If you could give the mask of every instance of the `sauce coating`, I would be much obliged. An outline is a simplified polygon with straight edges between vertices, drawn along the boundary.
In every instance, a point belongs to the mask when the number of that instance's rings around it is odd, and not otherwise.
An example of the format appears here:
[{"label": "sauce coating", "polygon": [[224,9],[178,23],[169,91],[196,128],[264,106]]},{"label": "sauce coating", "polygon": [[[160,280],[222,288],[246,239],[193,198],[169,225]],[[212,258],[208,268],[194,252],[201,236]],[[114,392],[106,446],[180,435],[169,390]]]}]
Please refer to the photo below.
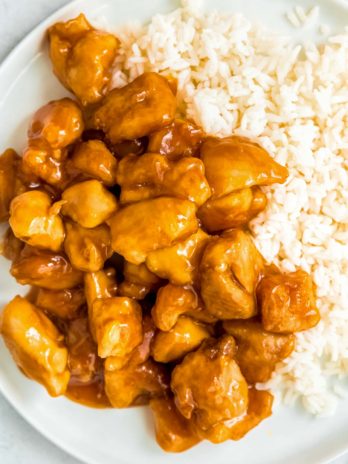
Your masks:
[{"label": "sauce coating", "polygon": [[302,270],[286,274],[266,265],[248,230],[248,222],[266,207],[267,199],[261,187],[286,181],[288,170],[280,165],[257,142],[232,135],[225,138],[209,137],[192,122],[177,118],[175,84],[157,73],[145,73],[123,87],[109,90],[113,62],[119,50],[119,40],[111,34],[95,29],[82,14],[74,19],[51,26],[48,32],[51,58],[54,72],[63,85],[76,97],[52,101],[37,110],[29,126],[27,146],[21,159],[12,149],[0,156],[0,222],[10,221],[2,252],[12,262],[11,273],[18,283],[33,286],[27,298],[15,297],[5,308],[0,319],[0,331],[13,358],[24,374],[43,385],[52,396],[64,395],[73,401],[95,408],[123,408],[148,404],[153,411],[157,441],[165,451],[181,452],[205,439],[215,443],[239,439],[272,413],[272,393],[256,390],[255,384],[269,379],[277,363],[291,354],[295,345],[295,332],[312,328],[321,318],[315,303],[315,287],[310,276]]}]

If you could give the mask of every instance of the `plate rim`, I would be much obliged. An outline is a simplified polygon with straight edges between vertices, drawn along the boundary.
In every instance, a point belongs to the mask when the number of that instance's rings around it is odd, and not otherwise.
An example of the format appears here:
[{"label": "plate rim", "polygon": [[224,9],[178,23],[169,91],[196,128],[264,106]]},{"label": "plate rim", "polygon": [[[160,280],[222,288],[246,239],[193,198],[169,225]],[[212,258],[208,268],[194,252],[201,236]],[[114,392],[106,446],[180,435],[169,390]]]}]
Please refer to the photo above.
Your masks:
[{"label": "plate rim", "polygon": [[[8,403],[12,406],[18,415],[37,432],[56,447],[69,455],[85,464],[102,464],[91,456],[87,457],[83,452],[68,443],[65,442],[63,438],[54,435],[43,427],[36,419],[35,415],[30,415],[21,410],[21,404],[6,386],[0,375],[0,392]],[[34,39],[37,34],[62,16],[77,8],[81,5],[81,11],[87,7],[87,4],[98,5],[101,9],[104,2],[103,0],[73,0],[58,8],[42,20],[21,39],[10,51],[0,63],[0,77],[10,67],[12,66],[16,56],[26,49],[28,43]],[[329,464],[347,454],[348,457],[348,437],[347,442],[335,450],[326,452],[317,464]],[[20,75],[17,75],[12,84],[2,96],[0,99],[0,106],[10,92]],[[338,6],[342,7],[348,11],[348,0],[333,0]],[[111,1],[122,3],[122,0],[107,0],[106,4]],[[126,464],[118,459],[116,464]],[[37,55],[36,53],[32,58]]]}]

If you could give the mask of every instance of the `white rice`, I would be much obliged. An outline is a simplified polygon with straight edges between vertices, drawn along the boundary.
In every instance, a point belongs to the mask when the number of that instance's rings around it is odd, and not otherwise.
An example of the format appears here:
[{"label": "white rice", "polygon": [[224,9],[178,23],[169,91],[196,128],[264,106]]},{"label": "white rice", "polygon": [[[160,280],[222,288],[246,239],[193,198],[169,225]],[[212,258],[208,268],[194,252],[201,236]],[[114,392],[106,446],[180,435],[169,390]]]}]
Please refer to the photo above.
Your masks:
[{"label": "white rice", "polygon": [[310,9],[308,13],[307,12],[306,25],[315,23],[317,20],[319,16],[320,11],[320,7],[317,5]]},{"label": "white rice", "polygon": [[323,36],[328,36],[330,33],[330,27],[326,24],[322,24],[319,26],[319,30],[320,34],[325,35]]},{"label": "white rice", "polygon": [[180,111],[201,126],[207,133],[224,136],[234,133],[256,138],[274,157],[279,163],[287,165],[291,174],[286,184],[266,189],[270,205],[251,225],[257,246],[268,261],[276,264],[286,271],[293,271],[299,266],[311,273],[317,286],[317,302],[323,319],[316,328],[297,335],[297,348],[293,355],[279,365],[273,377],[267,385],[287,403],[300,398],[305,408],[313,414],[324,415],[334,412],[338,399],[347,394],[337,380],[348,374],[348,92],[348,33],[332,37],[323,46],[307,45],[303,47],[293,45],[289,37],[281,37],[252,24],[240,14],[204,13],[193,4],[185,2],[184,7],[166,15],[156,15],[146,27],[129,27],[120,32],[123,41],[122,52],[115,66],[113,86],[121,86],[145,71],[150,70],[177,77]]},{"label": "white rice", "polygon": [[291,25],[296,28],[300,28],[303,25],[301,21],[298,17],[298,16],[294,10],[287,11],[285,15]]},{"label": "white rice", "polygon": [[311,8],[306,12],[302,6],[297,5],[290,10],[285,13],[285,15],[291,25],[296,28],[302,28],[312,26],[318,19],[320,11],[320,7],[317,5]]},{"label": "white rice", "polygon": [[303,25],[307,20],[307,15],[303,7],[298,5],[294,7],[294,10],[296,14]]}]

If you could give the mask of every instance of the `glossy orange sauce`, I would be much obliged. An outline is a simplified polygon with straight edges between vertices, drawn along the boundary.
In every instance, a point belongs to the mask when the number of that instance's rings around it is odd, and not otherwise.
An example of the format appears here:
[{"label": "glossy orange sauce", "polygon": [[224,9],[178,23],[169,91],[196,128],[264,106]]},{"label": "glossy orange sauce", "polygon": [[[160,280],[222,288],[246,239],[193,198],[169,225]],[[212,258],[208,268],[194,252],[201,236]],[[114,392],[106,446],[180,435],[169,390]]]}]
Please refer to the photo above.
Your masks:
[{"label": "glossy orange sauce", "polygon": [[76,384],[70,382],[65,396],[70,400],[83,405],[94,408],[102,409],[112,407],[105,393],[104,388],[104,381],[100,378],[94,382],[86,385]]},{"label": "glossy orange sauce", "polygon": [[68,399],[86,406],[96,408],[105,408],[112,407],[105,393],[104,386],[104,363],[97,355],[97,348],[95,343],[92,338],[89,328],[88,320],[85,315],[81,317],[70,321],[60,320],[60,326],[65,335],[66,342],[69,350],[69,356],[68,363],[71,375],[67,391],[65,395]]}]

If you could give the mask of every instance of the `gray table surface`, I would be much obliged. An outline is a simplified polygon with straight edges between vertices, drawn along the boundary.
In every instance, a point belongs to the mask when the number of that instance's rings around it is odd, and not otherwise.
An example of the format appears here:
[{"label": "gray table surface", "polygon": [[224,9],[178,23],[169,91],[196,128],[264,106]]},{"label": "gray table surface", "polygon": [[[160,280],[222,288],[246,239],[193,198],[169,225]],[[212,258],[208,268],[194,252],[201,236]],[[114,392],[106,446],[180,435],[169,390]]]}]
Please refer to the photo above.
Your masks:
[{"label": "gray table surface", "polygon": [[[47,440],[22,419],[19,415],[0,394],[0,464],[63,464],[81,464],[79,461],[69,456]],[[70,2],[66,0],[0,0],[0,62],[4,59],[14,46],[34,27],[55,10]],[[348,464],[348,456],[335,461],[335,464]]]}]

